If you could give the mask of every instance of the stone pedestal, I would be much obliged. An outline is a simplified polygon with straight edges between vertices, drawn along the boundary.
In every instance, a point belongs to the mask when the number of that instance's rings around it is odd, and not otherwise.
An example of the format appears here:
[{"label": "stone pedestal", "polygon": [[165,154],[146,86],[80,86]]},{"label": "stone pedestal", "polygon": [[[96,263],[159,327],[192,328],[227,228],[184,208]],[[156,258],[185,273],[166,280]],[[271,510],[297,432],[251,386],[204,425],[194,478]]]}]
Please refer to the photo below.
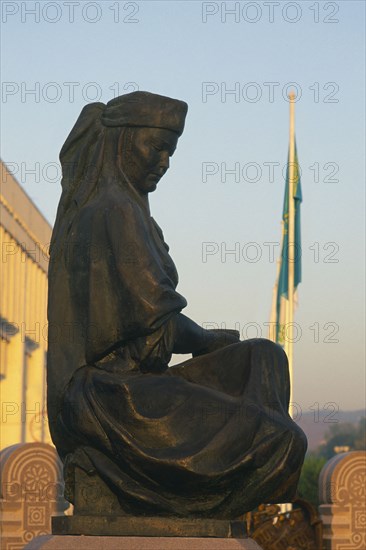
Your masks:
[{"label": "stone pedestal", "polygon": [[365,493],[366,471],[366,451],[356,451],[337,455],[327,462],[321,472],[319,479],[319,512],[323,525],[323,541],[325,550],[366,550],[366,498]]},{"label": "stone pedestal", "polygon": [[26,546],[24,550],[136,550],[263,550],[253,539],[207,538],[163,537],[121,537],[105,536],[97,537],[87,536],[47,535],[34,540]]},{"label": "stone pedestal", "polygon": [[239,539],[247,537],[246,525],[243,521],[233,520],[221,520],[206,518],[190,518],[153,517],[113,515],[103,516],[74,515],[67,517],[52,517],[52,531],[53,535],[72,536],[78,535],[87,536],[138,537],[173,537],[177,538],[186,537],[202,538]]}]

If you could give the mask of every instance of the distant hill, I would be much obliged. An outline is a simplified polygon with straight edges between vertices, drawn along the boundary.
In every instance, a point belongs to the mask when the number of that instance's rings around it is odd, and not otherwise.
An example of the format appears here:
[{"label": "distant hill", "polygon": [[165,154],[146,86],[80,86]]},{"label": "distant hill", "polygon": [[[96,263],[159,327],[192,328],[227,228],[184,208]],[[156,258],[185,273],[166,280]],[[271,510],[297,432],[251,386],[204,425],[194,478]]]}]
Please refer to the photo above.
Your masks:
[{"label": "distant hill", "polygon": [[362,417],[366,416],[366,410],[348,411],[334,411],[330,409],[326,411],[319,411],[315,410],[310,412],[302,413],[301,417],[297,421],[295,415],[295,420],[305,433],[308,439],[308,450],[313,451],[324,441],[324,437],[329,427],[335,423],[346,423],[357,424]]}]

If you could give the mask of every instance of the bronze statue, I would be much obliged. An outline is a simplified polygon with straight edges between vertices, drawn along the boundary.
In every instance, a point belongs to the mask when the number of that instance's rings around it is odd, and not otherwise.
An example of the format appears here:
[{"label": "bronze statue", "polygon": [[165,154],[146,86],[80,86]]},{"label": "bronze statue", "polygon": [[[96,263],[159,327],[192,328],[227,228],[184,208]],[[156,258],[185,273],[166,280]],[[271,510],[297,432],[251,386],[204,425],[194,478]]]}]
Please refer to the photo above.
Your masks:
[{"label": "bronze statue", "polygon": [[[184,127],[187,106],[184,102],[145,92],[135,92],[115,98],[107,104],[95,103],[84,107],[60,153],[63,170],[62,193],[51,243],[49,281],[48,411],[52,438],[65,465],[66,493],[71,501],[73,487],[68,482],[68,473],[75,465],[87,472],[95,471],[117,496],[123,514],[191,518],[236,518],[263,502],[285,502],[293,499],[306,448],[305,436],[288,415],[290,387],[286,356],[281,347],[267,340],[257,339],[240,342],[237,331],[206,331],[181,313],[187,302],[176,290],[178,275],[161,230],[150,214],[148,197],[166,171]],[[172,353],[191,353],[193,358],[177,366],[168,367]]]}]

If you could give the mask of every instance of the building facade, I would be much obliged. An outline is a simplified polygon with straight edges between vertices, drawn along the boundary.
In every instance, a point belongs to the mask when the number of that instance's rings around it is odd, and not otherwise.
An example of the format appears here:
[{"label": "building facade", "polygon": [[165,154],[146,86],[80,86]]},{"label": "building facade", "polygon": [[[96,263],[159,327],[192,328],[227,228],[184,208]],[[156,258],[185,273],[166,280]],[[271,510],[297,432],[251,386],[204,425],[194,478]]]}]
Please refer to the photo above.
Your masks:
[{"label": "building facade", "polygon": [[13,444],[29,442],[50,442],[46,411],[46,363],[47,341],[47,277],[49,257],[48,252],[52,229],[50,225],[7,168],[1,161],[0,225],[1,257],[0,276],[1,280],[0,325],[0,378],[1,422],[0,448],[4,448]]}]

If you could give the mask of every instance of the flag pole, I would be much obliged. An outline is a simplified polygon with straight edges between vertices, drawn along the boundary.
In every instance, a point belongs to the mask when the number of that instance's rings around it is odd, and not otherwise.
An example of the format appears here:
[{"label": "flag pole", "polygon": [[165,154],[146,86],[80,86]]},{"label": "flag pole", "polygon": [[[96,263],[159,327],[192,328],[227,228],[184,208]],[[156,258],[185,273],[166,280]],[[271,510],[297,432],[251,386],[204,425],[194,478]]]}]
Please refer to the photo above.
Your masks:
[{"label": "flag pole", "polygon": [[291,394],[290,401],[292,401],[293,365],[293,341],[294,293],[295,256],[295,214],[294,193],[295,171],[295,99],[296,97],[294,92],[289,92],[290,117],[289,140],[289,170],[288,201],[289,208],[288,231],[288,304],[287,329],[285,333],[287,342],[287,351],[289,364],[289,368],[291,388]]},{"label": "flag pole", "polygon": [[[276,267],[276,277],[274,287],[273,286],[272,303],[269,327],[268,334],[268,338],[274,342],[277,342],[277,322],[278,324],[277,315],[277,303],[279,287],[279,282],[281,267],[281,261],[278,257]],[[284,223],[282,219],[281,224],[281,237],[280,250],[282,255],[284,233]]]}]

